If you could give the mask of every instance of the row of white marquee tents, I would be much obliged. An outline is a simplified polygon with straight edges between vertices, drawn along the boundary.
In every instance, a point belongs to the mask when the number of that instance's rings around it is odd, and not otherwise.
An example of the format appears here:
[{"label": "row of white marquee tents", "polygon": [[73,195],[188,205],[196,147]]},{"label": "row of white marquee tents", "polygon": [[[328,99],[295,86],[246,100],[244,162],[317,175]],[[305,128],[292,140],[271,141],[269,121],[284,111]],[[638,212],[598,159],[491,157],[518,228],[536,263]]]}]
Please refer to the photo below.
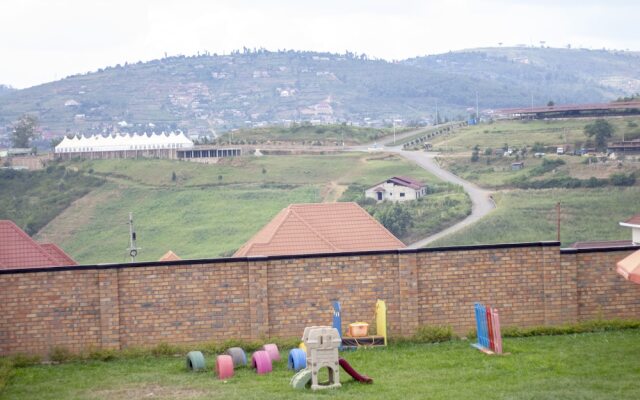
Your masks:
[{"label": "row of white marquee tents", "polygon": [[95,152],[116,151],[143,150],[168,149],[188,149],[193,148],[194,143],[181,132],[172,132],[167,134],[163,133],[147,135],[148,134],[140,134],[110,135],[108,136],[96,135],[89,137],[79,136],[75,136],[71,138],[65,137],[55,148],[55,153]]}]

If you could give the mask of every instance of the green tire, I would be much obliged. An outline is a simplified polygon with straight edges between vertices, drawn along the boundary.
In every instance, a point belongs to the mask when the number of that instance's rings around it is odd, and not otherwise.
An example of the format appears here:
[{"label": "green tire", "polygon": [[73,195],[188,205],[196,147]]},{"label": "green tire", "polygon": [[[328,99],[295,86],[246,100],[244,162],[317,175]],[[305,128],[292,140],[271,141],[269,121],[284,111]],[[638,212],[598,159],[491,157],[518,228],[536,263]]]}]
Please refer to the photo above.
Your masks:
[{"label": "green tire", "polygon": [[192,351],[187,354],[186,365],[187,369],[194,372],[201,371],[205,370],[205,359],[201,351]]}]

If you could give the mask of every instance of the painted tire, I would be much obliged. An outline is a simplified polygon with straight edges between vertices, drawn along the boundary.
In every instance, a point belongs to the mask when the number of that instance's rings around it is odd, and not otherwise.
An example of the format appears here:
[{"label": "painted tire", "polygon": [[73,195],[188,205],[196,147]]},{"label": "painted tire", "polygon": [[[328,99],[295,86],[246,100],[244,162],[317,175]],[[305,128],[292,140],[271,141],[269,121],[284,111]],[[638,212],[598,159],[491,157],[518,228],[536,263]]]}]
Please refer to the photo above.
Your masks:
[{"label": "painted tire", "polygon": [[238,347],[232,347],[232,348],[227,349],[226,354],[232,357],[233,362],[233,366],[236,368],[240,366],[246,366],[247,364],[247,359],[246,354],[242,348]]},{"label": "painted tire", "polygon": [[255,368],[258,374],[264,374],[268,373],[272,371],[272,361],[268,353],[264,350],[260,350],[253,353],[252,358],[252,367]]},{"label": "painted tire", "polygon": [[216,373],[219,379],[227,379],[233,377],[234,373],[234,366],[232,356],[228,355],[219,355],[216,359]]},{"label": "painted tire", "polygon": [[310,382],[312,377],[312,371],[309,369],[303,369],[294,375],[290,381],[291,386],[296,389],[305,389]]},{"label": "painted tire", "polygon": [[201,371],[205,369],[205,359],[203,355],[200,351],[192,351],[187,354],[186,365],[188,369],[195,372],[197,371]]},{"label": "painted tire", "polygon": [[296,372],[302,369],[306,368],[306,353],[302,350],[298,348],[294,348],[289,352],[288,361],[288,369]]},{"label": "painted tire", "polygon": [[281,357],[278,348],[276,344],[266,344],[263,346],[263,350],[267,352],[269,355],[272,361],[280,361]]}]

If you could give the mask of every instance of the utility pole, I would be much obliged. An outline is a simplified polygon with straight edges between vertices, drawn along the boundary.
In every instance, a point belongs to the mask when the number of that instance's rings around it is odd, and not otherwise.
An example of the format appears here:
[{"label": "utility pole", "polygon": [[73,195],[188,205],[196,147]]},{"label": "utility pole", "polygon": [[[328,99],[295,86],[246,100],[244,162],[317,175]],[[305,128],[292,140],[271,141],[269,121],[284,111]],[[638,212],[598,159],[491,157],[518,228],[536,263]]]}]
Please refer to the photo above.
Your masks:
[{"label": "utility pole", "polygon": [[435,125],[438,125],[439,123],[438,106],[438,101],[436,98],[436,118]]},{"label": "utility pole", "polygon": [[478,96],[478,92],[476,90],[476,124],[480,123],[479,122],[479,108],[478,104],[479,104]]},{"label": "utility pole", "polygon": [[131,262],[135,262],[135,259],[138,253],[139,248],[137,247],[136,242],[136,232],[135,232],[132,214],[130,211],[129,216],[129,240],[130,244],[128,250],[129,250],[129,254],[131,258]]},{"label": "utility pole", "polygon": [[560,242],[561,240],[560,232],[561,222],[560,216],[561,208],[561,203],[559,202],[558,201],[556,205],[556,209],[557,229],[557,241]]},{"label": "utility pole", "polygon": [[396,143],[396,132],[395,119],[393,119],[393,139],[394,137],[393,142],[395,146]]}]

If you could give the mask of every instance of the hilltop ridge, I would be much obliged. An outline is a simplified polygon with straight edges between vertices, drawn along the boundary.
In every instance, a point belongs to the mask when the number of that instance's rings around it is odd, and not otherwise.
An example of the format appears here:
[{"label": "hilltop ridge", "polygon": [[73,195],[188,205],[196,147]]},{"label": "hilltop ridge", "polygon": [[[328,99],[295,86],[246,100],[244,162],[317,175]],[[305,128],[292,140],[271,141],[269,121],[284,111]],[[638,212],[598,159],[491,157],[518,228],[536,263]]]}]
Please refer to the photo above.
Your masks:
[{"label": "hilltop ridge", "polygon": [[6,127],[23,113],[37,114],[44,130],[52,135],[68,132],[150,131],[181,129],[191,133],[213,133],[240,127],[251,127],[305,121],[324,123],[353,123],[357,125],[390,125],[394,119],[402,120],[401,124],[434,122],[437,106],[440,118],[465,118],[476,105],[476,92],[482,109],[542,104],[552,100],[557,104],[607,101],[640,91],[640,57],[638,53],[579,49],[517,48],[473,49],[390,62],[352,53],[338,54],[296,51],[247,50],[227,55],[178,56],[105,68],[21,90],[0,90],[0,127]]}]

